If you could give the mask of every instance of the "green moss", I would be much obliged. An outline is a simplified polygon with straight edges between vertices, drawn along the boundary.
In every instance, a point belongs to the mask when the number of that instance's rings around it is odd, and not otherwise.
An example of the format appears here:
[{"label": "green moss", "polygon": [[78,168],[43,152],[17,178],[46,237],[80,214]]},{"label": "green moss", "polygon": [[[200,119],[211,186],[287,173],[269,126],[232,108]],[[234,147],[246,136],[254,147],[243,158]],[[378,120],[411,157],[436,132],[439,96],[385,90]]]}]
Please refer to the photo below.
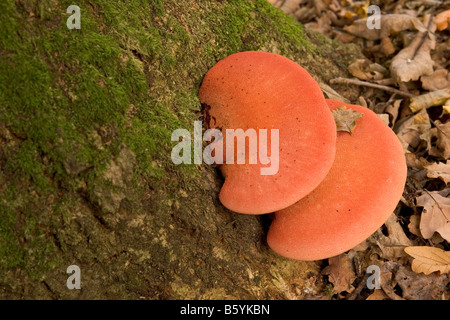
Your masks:
[{"label": "green moss", "polygon": [[14,195],[18,192],[12,185],[0,197],[0,248],[0,265],[3,270],[15,267],[21,264],[24,252],[21,248],[19,243],[15,235],[15,225],[16,217],[14,209],[17,205],[18,200]]},{"label": "green moss", "polygon": [[6,164],[5,170],[17,178],[16,182],[25,184],[30,183],[34,185],[38,189],[46,191],[45,188],[49,186],[49,182],[44,173],[42,164],[39,158],[39,152],[31,140],[27,140],[22,143],[17,151],[11,155]]},{"label": "green moss", "polygon": [[291,55],[292,52],[305,51],[311,51],[311,46],[305,35],[303,26],[291,17],[286,15],[280,10],[274,8],[265,1],[264,12],[265,14],[264,19],[271,22],[268,24],[268,28],[273,30],[276,35],[272,38],[283,40],[283,45],[279,48],[282,54]]},{"label": "green moss", "polygon": [[150,1],[150,6],[151,4],[152,11],[156,16],[160,16],[164,15],[165,11],[164,6],[164,1],[162,0],[153,0],[155,1]]},{"label": "green moss", "polygon": [[44,208],[39,202],[39,197],[35,191],[30,188],[24,194],[23,185],[10,184],[6,192],[0,195],[0,227],[0,271],[2,269],[1,283],[4,271],[16,267],[20,267],[24,269],[32,280],[40,280],[43,273],[51,269],[61,262],[55,243],[49,240],[46,230],[47,226],[42,225],[42,216],[48,208]]},{"label": "green moss", "polygon": [[[94,199],[95,185],[105,183],[103,176],[108,164],[118,155],[121,145],[125,144],[136,156],[137,162],[133,184],[142,186],[148,183],[162,190],[168,202],[175,200],[179,189],[197,190],[202,173],[197,165],[174,165],[170,159],[170,152],[175,143],[171,141],[171,133],[177,128],[187,128],[192,134],[194,121],[199,119],[200,104],[197,94],[204,75],[218,60],[236,52],[248,50],[271,50],[293,57],[311,50],[301,25],[263,0],[191,1],[182,5],[176,0],[102,1],[77,1],[81,9],[81,30],[68,30],[66,8],[74,1],[66,0],[55,1],[5,0],[0,2],[0,114],[0,120],[14,137],[14,143],[6,141],[3,147],[4,161],[0,163],[1,172],[8,184],[0,199],[0,270],[22,266],[35,280],[61,262],[59,253],[67,253],[67,244],[62,240],[57,241],[59,229],[67,222],[68,211],[77,198]],[[81,169],[69,173],[66,167],[68,159]],[[153,204],[155,208],[170,210],[169,206],[162,202]],[[139,201],[139,192],[145,192],[146,188],[135,189],[137,193],[131,201]],[[55,203],[47,200],[61,194],[65,195]]]},{"label": "green moss", "polygon": [[5,51],[14,49],[18,46],[20,46],[19,36],[18,32],[19,28],[19,22],[15,11],[13,1],[2,1],[0,4],[1,19],[0,20],[0,48]]}]

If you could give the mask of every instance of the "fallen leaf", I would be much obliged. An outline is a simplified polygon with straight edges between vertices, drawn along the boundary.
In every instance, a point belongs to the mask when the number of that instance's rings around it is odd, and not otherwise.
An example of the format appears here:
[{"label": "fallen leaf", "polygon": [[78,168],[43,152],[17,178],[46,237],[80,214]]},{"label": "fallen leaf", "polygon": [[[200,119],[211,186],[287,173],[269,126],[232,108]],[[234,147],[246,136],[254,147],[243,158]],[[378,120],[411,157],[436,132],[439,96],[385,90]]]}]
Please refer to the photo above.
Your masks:
[{"label": "fallen leaf", "polygon": [[443,110],[448,114],[450,114],[450,100],[449,98],[443,106]]},{"label": "fallen leaf", "polygon": [[367,26],[368,22],[367,23],[368,19],[374,19],[370,17],[356,20],[351,24],[353,25],[345,26],[344,30],[356,36],[364,38],[368,40],[378,40],[400,32],[404,30],[411,29],[415,28],[420,31],[426,31],[421,21],[417,17],[413,17],[409,15],[405,14],[385,14],[380,16],[380,28],[369,29]]},{"label": "fallen leaf", "polygon": [[280,9],[285,13],[290,15],[296,12],[299,8],[302,1],[303,0],[268,0],[269,3]]},{"label": "fallen leaf", "polygon": [[446,292],[447,275],[443,274],[435,274],[425,275],[418,273],[403,265],[399,265],[397,270],[395,270],[394,279],[395,283],[400,287],[402,293],[402,297],[408,300],[437,300],[441,299],[443,293]]},{"label": "fallen leaf", "polygon": [[431,246],[440,244],[442,242],[446,240],[437,232],[433,234],[433,236],[429,239],[427,239],[429,242]]},{"label": "fallen leaf", "polygon": [[436,146],[431,148],[429,152],[430,155],[446,160],[450,159],[450,121],[443,124],[439,121],[434,121],[435,127],[430,130],[430,138],[436,138]]},{"label": "fallen leaf", "polygon": [[423,89],[430,91],[435,91],[445,89],[450,87],[450,75],[448,71],[448,70],[442,68],[436,70],[430,75],[425,75],[420,78],[422,85]]},{"label": "fallen leaf", "polygon": [[450,20],[450,10],[446,10],[436,15],[435,19],[436,27],[437,25],[437,30],[441,31],[447,28],[448,28]]},{"label": "fallen leaf", "polygon": [[407,258],[402,248],[414,245],[415,243],[407,237],[400,224],[396,215],[392,214],[385,223],[384,225],[386,228],[387,235],[384,234],[381,228],[379,229],[373,234],[367,240],[370,245],[375,245],[379,250],[379,254],[383,259],[392,260],[401,260]]},{"label": "fallen leaf", "polygon": [[388,296],[385,294],[383,290],[379,289],[374,289],[374,292],[367,297],[366,300],[384,300],[388,299]]},{"label": "fallen leaf", "polygon": [[[327,11],[331,1],[329,0],[318,0],[314,1],[309,2],[311,3],[314,5],[316,14],[316,15],[320,16],[320,15],[323,11]],[[303,3],[306,1],[302,0],[300,4],[304,5]]]},{"label": "fallen leaf", "polygon": [[418,157],[413,153],[408,153],[406,154],[405,154],[407,165],[408,167],[418,169],[425,169],[425,166],[432,164],[426,160],[426,159],[422,157]]},{"label": "fallen leaf", "polygon": [[429,75],[433,73],[434,62],[431,57],[430,51],[435,48],[435,39],[432,33],[433,28],[432,26],[430,32],[427,31],[418,33],[411,43],[400,51],[392,60],[390,67],[391,77],[399,83],[418,80],[422,75]]},{"label": "fallen leaf", "polygon": [[422,109],[425,109],[434,106],[443,105],[450,97],[450,87],[448,88],[439,90],[417,96],[411,98],[411,101],[409,107],[412,112],[416,112]]},{"label": "fallen leaf", "polygon": [[420,223],[420,229],[422,236],[426,239],[433,237],[434,232],[438,232],[445,240],[450,241],[450,198],[446,198],[450,192],[450,187],[441,191],[424,191],[424,193],[416,199],[417,206],[423,207]]},{"label": "fallen leaf", "polygon": [[420,237],[422,236],[420,232],[419,223],[420,225],[420,215],[415,214],[410,216],[410,221],[408,225],[408,230],[413,234]]},{"label": "fallen leaf", "polygon": [[388,233],[389,241],[392,245],[401,246],[408,246],[412,245],[412,241],[407,237],[401,225],[400,225],[398,217],[394,213],[390,215],[390,216],[386,221],[384,225],[385,225]]},{"label": "fallen leaf", "polygon": [[377,114],[380,119],[388,126],[390,125],[390,121],[389,116],[388,114]]},{"label": "fallen leaf", "polygon": [[356,121],[364,115],[352,109],[348,109],[344,106],[343,106],[336,109],[332,111],[336,123],[337,131],[344,131],[348,132],[352,134],[356,127]]},{"label": "fallen leaf", "polygon": [[323,269],[322,273],[328,276],[329,281],[333,284],[333,293],[338,293],[346,291],[346,292],[350,292],[354,290],[352,284],[356,277],[353,269],[351,260],[347,254],[342,254],[328,259],[329,265]]},{"label": "fallen leaf", "polygon": [[393,126],[395,124],[399,114],[399,110],[403,99],[396,99],[385,108],[385,112],[390,115],[390,122]]},{"label": "fallen leaf", "polygon": [[388,297],[392,300],[405,300],[404,298],[398,295],[395,291],[395,287],[397,284],[395,277],[395,275],[400,267],[403,267],[396,262],[392,261],[387,261],[382,264],[381,268],[380,281],[381,288]]},{"label": "fallen leaf", "polygon": [[362,80],[379,80],[383,79],[388,72],[388,70],[379,64],[373,63],[367,59],[358,59],[348,66],[348,71],[355,77]]},{"label": "fallen leaf", "polygon": [[334,39],[335,41],[345,43],[350,43],[354,42],[355,38],[356,37],[348,33],[343,32],[339,30],[334,30],[333,28],[332,33],[332,34],[330,37]]},{"label": "fallen leaf", "polygon": [[403,146],[405,153],[408,152],[409,147],[416,149],[420,145],[421,141],[426,141],[427,147],[431,146],[430,133],[431,125],[429,116],[426,110],[422,110],[412,117],[406,120],[400,125],[396,131],[399,139]]},{"label": "fallen leaf", "polygon": [[331,20],[329,15],[327,14],[323,14],[317,21],[317,23],[311,23],[307,24],[307,26],[323,34],[327,34],[331,29]]},{"label": "fallen leaf", "polygon": [[429,165],[425,166],[426,172],[427,170],[427,176],[430,178],[438,178],[445,182],[445,183],[449,183],[450,181],[450,160],[449,160],[445,163],[441,162],[437,163],[433,163]]},{"label": "fallen leaf", "polygon": [[405,248],[406,253],[414,258],[413,262],[411,267],[414,272],[419,273],[423,272],[426,276],[434,272],[438,271],[441,273],[450,273],[450,251],[445,251],[439,248],[434,247],[422,246],[413,246]]},{"label": "fallen leaf", "polygon": [[386,38],[382,38],[380,42],[380,49],[379,47],[380,52],[387,56],[391,55],[392,54],[396,52],[395,47],[389,37],[384,37]]},{"label": "fallen leaf", "polygon": [[[380,283],[381,281],[381,288],[388,297],[392,300],[436,300],[441,299],[442,294],[446,292],[446,287],[448,280],[447,275],[443,274],[439,275],[435,274],[425,275],[416,273],[403,265],[392,261],[386,261],[381,268]],[[398,286],[401,290],[395,290]]]},{"label": "fallen leaf", "polygon": [[374,53],[381,53],[381,55],[385,56],[389,56],[395,53],[396,49],[394,45],[389,37],[385,37],[381,39],[379,44],[374,45],[371,47],[369,47],[369,50]]},{"label": "fallen leaf", "polygon": [[346,103],[350,103],[351,102],[347,99],[343,97],[332,88],[328,85],[322,82],[318,82],[319,85],[322,90],[328,99],[335,99]]},{"label": "fallen leaf", "polygon": [[289,15],[293,16],[296,20],[303,22],[306,21],[308,21],[312,18],[311,17],[315,15],[315,10],[317,10],[313,7],[302,6],[297,10]]},{"label": "fallen leaf", "polygon": [[408,177],[418,190],[422,190],[425,186],[430,180],[426,175],[426,170],[421,170],[413,169],[408,172]]},{"label": "fallen leaf", "polygon": [[[422,190],[426,183],[430,181],[429,177],[427,175],[425,168],[426,165],[432,164],[425,159],[426,158],[421,157],[417,157],[415,153],[410,152],[405,154],[406,161],[408,169],[408,180],[416,186],[418,190]],[[411,203],[407,206],[414,206],[416,205]],[[421,236],[419,231],[419,235]]]}]

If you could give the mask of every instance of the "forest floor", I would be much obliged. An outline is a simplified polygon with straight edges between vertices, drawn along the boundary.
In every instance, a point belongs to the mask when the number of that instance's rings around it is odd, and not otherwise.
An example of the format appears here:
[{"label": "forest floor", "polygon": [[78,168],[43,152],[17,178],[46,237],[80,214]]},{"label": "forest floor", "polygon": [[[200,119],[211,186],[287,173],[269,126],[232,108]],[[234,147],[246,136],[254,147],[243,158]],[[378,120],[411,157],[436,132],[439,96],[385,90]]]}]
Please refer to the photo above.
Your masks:
[{"label": "forest floor", "polygon": [[[329,294],[333,299],[395,299],[449,299],[450,245],[450,122],[449,118],[450,108],[450,1],[353,1],[321,0],[317,1],[299,0],[268,0],[275,6],[304,24],[308,28],[318,31],[337,42],[357,44],[365,58],[354,60],[347,68],[352,78],[338,78],[330,80],[330,86],[322,88],[329,97],[368,107],[380,115],[394,131],[403,145],[407,160],[408,176],[403,196],[394,214],[385,225],[362,244],[346,253],[330,259],[323,267],[322,274],[327,277]],[[378,288],[373,291],[368,290],[366,284],[373,280],[362,266],[375,265],[379,267],[380,279]]]}]

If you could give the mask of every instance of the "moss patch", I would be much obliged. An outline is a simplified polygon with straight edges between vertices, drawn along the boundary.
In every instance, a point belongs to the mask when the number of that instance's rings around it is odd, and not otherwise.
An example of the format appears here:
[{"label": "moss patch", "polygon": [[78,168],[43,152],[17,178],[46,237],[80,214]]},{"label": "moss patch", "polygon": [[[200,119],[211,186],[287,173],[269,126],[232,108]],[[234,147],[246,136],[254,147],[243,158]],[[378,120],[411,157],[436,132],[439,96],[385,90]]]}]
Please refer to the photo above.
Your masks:
[{"label": "moss patch", "polygon": [[[194,121],[199,119],[200,104],[197,95],[204,74],[219,60],[232,53],[248,50],[259,50],[277,52],[297,61],[320,78],[322,69],[334,75],[343,69],[325,56],[335,49],[331,43],[308,36],[300,24],[262,0],[196,1],[159,0],[78,2],[81,12],[81,30],[70,30],[66,27],[68,0],[5,0],[0,3],[0,281],[7,288],[6,296],[24,295],[18,285],[12,285],[15,272],[23,272],[22,283],[30,288],[29,279],[35,283],[35,291],[31,290],[26,294],[43,293],[51,297],[74,297],[64,290],[65,268],[74,262],[92,267],[86,277],[94,282],[102,277],[114,284],[114,292],[85,291],[88,296],[106,295],[119,297],[140,295],[164,297],[177,296],[168,287],[183,288],[185,283],[196,286],[202,283],[214,286],[221,271],[233,265],[218,256],[208,261],[214,249],[224,243],[231,256],[240,254],[241,244],[228,241],[238,232],[232,225],[237,221],[259,235],[241,234],[250,241],[260,241],[261,222],[256,218],[234,216],[217,203],[217,186],[220,182],[213,169],[199,165],[174,165],[170,158],[172,130],[183,128],[193,131]],[[130,150],[135,160],[130,174],[116,179],[107,172],[129,172],[120,165],[122,150]],[[231,287],[233,274],[244,272],[247,264],[241,263],[226,273]],[[113,212],[105,212],[101,200],[106,194],[113,199]],[[221,265],[217,270],[199,269],[196,263]],[[150,270],[139,288],[138,274]],[[177,270],[178,276],[163,276],[166,270]],[[141,233],[131,236],[129,230],[134,228]],[[254,268],[269,263],[260,260]],[[217,210],[227,217],[216,217]],[[324,47],[318,51],[315,41]],[[184,266],[177,265],[177,259],[184,262]],[[143,288],[152,288],[149,294]],[[141,228],[141,222],[149,225]]]}]

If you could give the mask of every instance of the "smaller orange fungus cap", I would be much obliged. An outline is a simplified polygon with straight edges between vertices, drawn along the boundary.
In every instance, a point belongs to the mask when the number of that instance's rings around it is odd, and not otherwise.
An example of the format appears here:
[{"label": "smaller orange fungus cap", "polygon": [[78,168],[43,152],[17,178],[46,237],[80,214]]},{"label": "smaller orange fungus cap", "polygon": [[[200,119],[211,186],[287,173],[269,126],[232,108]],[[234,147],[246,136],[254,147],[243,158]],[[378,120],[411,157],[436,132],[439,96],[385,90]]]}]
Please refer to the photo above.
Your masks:
[{"label": "smaller orange fungus cap", "polygon": [[372,111],[361,106],[346,104],[336,100],[327,100],[330,110],[336,110],[343,105],[364,115],[356,120],[356,126],[352,133],[339,131],[337,136],[336,155],[334,163],[326,178],[307,196],[288,208],[276,212],[268,233],[267,240],[270,247],[282,256],[299,260],[319,260],[338,255],[354,247],[366,239],[380,227],[393,212],[402,196],[406,179],[407,169],[403,149],[395,133]]}]

